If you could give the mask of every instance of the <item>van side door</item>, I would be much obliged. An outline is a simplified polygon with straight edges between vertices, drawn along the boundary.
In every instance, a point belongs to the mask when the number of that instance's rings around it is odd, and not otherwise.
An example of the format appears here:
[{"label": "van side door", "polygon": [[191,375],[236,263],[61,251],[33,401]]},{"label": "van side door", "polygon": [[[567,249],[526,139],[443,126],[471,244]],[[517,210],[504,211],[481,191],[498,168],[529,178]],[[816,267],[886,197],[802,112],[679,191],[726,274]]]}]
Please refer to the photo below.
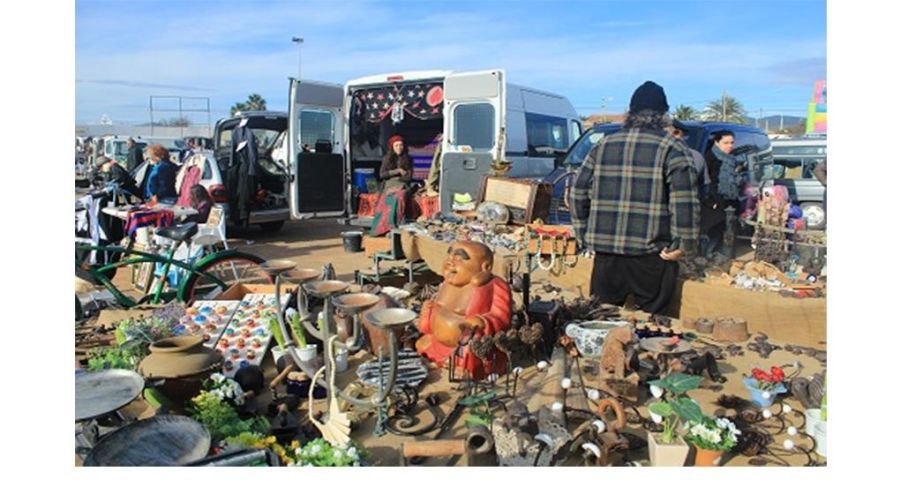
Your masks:
[{"label": "van side door", "polygon": [[345,122],[342,85],[297,81],[291,77],[290,90],[287,147],[287,155],[289,174],[288,192],[292,219],[303,219],[316,216],[335,216],[344,214],[346,188],[348,183],[343,154]]},{"label": "van side door", "polygon": [[451,211],[454,194],[469,193],[475,200],[480,193],[482,178],[490,173],[492,162],[496,159],[503,159],[505,132],[502,125],[505,110],[504,99],[505,72],[499,70],[453,73],[445,78],[444,85],[445,112],[440,182],[441,211]]}]

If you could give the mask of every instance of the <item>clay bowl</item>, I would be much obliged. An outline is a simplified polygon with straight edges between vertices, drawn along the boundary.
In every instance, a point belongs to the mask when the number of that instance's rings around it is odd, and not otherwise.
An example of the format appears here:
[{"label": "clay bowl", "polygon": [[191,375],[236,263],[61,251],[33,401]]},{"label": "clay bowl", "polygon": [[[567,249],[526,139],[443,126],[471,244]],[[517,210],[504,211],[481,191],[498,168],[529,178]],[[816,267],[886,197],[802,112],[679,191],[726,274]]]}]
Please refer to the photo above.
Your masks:
[{"label": "clay bowl", "polygon": [[348,315],[354,315],[366,310],[378,303],[381,299],[378,295],[360,292],[361,293],[352,293],[335,296],[332,300],[334,306]]},{"label": "clay bowl", "polygon": [[317,297],[323,298],[326,297],[347,291],[350,286],[348,283],[336,280],[324,280],[320,281],[310,281],[303,284],[304,289],[311,294]]},{"label": "clay bowl", "polygon": [[293,269],[290,275],[285,276],[285,279],[291,282],[302,284],[317,279],[321,274],[319,270],[308,268]]},{"label": "clay bowl", "polygon": [[366,313],[365,317],[367,322],[373,326],[382,330],[389,331],[402,328],[408,325],[417,319],[417,314],[410,310],[402,308],[387,308],[371,312]]},{"label": "clay bowl", "polygon": [[271,276],[277,276],[292,270],[296,267],[296,263],[288,260],[272,260],[262,263],[260,266],[261,269]]}]

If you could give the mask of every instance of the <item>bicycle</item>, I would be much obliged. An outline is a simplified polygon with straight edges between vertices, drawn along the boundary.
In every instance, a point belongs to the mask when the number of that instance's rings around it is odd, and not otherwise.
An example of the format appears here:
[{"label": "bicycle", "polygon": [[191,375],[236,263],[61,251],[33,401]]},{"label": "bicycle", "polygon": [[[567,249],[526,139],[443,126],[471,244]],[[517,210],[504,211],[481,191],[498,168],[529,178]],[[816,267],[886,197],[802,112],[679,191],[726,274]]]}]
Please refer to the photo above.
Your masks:
[{"label": "bicycle", "polygon": [[[76,245],[76,276],[94,285],[100,285],[110,292],[119,306],[129,308],[144,303],[169,302],[175,300],[190,303],[197,299],[209,299],[237,283],[273,283],[272,278],[259,267],[265,260],[255,255],[231,249],[216,251],[201,256],[196,262],[192,258],[185,261],[173,258],[180,246],[192,238],[198,231],[198,225],[192,222],[177,226],[157,229],[156,235],[175,242],[165,255],[133,249],[132,239],[124,246]],[[117,269],[124,266],[149,264],[154,269],[158,262],[162,264],[162,271],[155,274],[150,285],[150,292],[137,300],[127,295],[114,284],[112,279]],[[91,266],[82,259],[92,252],[108,252],[114,255],[114,261]],[[176,287],[169,286],[169,273],[173,266],[186,273]],[[79,251],[84,257],[78,257]]]}]

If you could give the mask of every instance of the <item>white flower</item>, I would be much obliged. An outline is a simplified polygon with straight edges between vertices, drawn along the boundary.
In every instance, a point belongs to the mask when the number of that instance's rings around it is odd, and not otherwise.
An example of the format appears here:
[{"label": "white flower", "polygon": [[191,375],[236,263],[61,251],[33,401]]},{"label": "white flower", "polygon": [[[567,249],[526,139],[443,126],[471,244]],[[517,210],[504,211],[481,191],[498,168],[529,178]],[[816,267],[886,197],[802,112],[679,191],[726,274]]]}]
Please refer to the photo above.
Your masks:
[{"label": "white flower", "polygon": [[222,382],[226,379],[224,375],[220,373],[215,373],[210,376],[210,378],[214,383],[218,384]]},{"label": "white flower", "polygon": [[310,448],[310,452],[312,455],[316,455],[320,453],[322,448],[321,447],[319,444],[315,444]]},{"label": "white flower", "polygon": [[650,391],[653,397],[655,398],[659,398],[663,395],[663,391],[664,391],[661,387],[654,385],[650,385]]},{"label": "white flower", "polygon": [[344,451],[339,448],[334,448],[334,457],[337,459],[342,458],[344,455]]},{"label": "white flower", "polygon": [[358,452],[356,448],[351,446],[347,451],[347,454],[352,457],[355,458],[357,458]]}]

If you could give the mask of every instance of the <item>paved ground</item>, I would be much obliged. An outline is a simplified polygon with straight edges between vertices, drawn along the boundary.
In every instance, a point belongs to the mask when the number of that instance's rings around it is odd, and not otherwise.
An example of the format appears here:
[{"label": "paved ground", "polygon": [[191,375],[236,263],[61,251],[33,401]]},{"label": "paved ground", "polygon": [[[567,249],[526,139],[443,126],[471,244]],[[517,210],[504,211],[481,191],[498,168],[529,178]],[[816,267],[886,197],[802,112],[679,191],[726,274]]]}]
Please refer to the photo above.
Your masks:
[{"label": "paved ground", "polygon": [[341,225],[334,218],[288,222],[278,233],[267,233],[256,227],[244,229],[230,228],[228,234],[230,247],[255,254],[268,260],[279,259],[288,259],[297,263],[298,267],[319,268],[330,262],[334,267],[339,279],[350,281],[353,277],[354,270],[370,267],[372,262],[362,253],[345,253],[340,233],[346,231],[361,231],[361,228]]}]

